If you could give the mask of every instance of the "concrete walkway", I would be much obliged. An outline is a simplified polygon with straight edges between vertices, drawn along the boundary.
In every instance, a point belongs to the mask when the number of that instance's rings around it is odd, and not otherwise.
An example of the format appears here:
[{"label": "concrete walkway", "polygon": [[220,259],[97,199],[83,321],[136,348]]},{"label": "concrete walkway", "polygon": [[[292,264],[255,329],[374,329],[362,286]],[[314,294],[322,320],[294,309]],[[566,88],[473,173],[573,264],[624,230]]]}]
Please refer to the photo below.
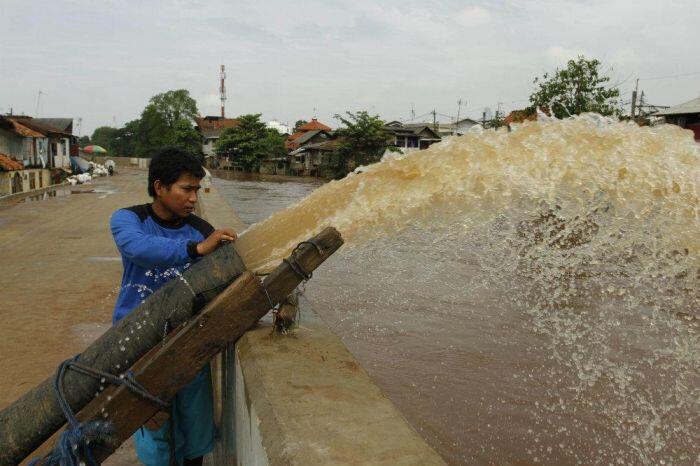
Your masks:
[{"label": "concrete walkway", "polygon": [[[147,202],[146,171],[121,169],[117,176],[97,179],[92,184],[57,188],[55,198],[44,193],[45,200],[26,200],[9,204],[0,204],[0,288],[2,295],[0,302],[0,356],[0,408],[5,407],[29,389],[53,374],[58,363],[81,351],[110,326],[112,310],[120,285],[122,269],[120,258],[109,229],[109,220],[113,211],[121,207]],[[105,464],[120,465],[138,464],[130,441]]]}]

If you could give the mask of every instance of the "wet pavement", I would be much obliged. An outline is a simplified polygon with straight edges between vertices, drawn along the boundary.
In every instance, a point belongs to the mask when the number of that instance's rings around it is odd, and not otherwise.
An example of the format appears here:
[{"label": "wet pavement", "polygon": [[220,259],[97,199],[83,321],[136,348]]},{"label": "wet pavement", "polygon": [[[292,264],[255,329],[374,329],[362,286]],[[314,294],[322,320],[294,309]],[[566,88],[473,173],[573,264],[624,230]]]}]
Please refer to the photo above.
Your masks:
[{"label": "wet pavement", "polygon": [[[121,207],[147,202],[146,189],[146,172],[133,169],[122,169],[115,177],[95,179],[91,184],[61,187],[37,195],[0,203],[0,285],[0,316],[2,323],[0,330],[0,408],[5,407],[28,390],[53,374],[60,362],[80,352],[111,325],[111,315],[121,279],[122,267],[109,228],[109,219],[113,211]],[[105,463],[116,465],[137,464],[132,446],[127,445]]]}]

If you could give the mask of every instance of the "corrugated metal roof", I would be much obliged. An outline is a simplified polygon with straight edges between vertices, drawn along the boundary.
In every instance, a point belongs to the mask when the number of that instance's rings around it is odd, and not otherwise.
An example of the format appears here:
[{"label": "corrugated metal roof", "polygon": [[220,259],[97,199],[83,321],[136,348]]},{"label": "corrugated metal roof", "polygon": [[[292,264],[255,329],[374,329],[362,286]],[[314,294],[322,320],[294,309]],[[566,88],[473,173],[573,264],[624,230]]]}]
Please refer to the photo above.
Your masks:
[{"label": "corrugated metal roof", "polygon": [[655,113],[652,115],[657,116],[673,115],[695,113],[700,113],[700,97],[692,100],[672,107]]},{"label": "corrugated metal roof", "polygon": [[322,132],[321,130],[311,130],[313,131],[308,131],[296,139],[295,140],[294,142],[298,144],[302,144],[307,141],[311,139]]},{"label": "corrugated metal roof", "polygon": [[34,118],[33,121],[51,126],[71,134],[73,119],[71,118]]},{"label": "corrugated metal roof", "polygon": [[42,122],[38,121],[31,117],[24,116],[18,117],[19,116],[14,116],[10,118],[10,119],[20,124],[33,130],[44,134],[42,136],[49,134],[49,133],[58,134],[65,136],[72,136],[72,134],[65,131],[61,129]]}]

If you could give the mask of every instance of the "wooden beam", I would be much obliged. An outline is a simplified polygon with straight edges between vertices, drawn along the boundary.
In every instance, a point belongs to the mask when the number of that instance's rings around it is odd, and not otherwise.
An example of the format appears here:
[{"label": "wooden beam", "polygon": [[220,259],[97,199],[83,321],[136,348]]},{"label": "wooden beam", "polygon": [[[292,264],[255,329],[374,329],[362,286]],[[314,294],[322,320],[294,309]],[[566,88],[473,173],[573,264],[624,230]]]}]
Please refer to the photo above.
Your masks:
[{"label": "wooden beam", "polygon": [[[191,320],[175,331],[161,344],[154,348],[131,368],[136,380],[150,393],[163,400],[170,400],[179,390],[196,376],[205,364],[228,344],[236,340],[270,310],[270,300],[274,305],[284,300],[303,280],[287,262],[283,262],[261,282],[251,271],[244,273]],[[120,444],[131,435],[158,411],[157,407],[122,386],[111,386],[94,398],[76,417],[82,421],[93,419],[108,420],[114,424]],[[307,273],[312,272],[344,243],[340,235],[334,228],[329,227],[312,239],[312,243],[305,243],[289,258]],[[94,445],[93,449],[96,459],[101,462],[114,452],[115,446],[110,447]]]}]

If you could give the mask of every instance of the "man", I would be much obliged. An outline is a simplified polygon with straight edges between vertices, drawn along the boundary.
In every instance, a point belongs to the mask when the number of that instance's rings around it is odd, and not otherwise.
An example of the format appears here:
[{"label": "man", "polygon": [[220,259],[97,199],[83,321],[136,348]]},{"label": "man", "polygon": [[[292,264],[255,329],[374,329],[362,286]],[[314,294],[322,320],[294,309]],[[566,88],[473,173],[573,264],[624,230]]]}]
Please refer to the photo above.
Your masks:
[{"label": "man", "polygon": [[[206,175],[199,161],[188,153],[178,149],[164,149],[152,158],[148,176],[148,192],[154,202],[118,210],[112,215],[110,226],[117,246],[121,254],[124,270],[121,290],[115,306],[113,323],[117,322],[144,301],[145,297],[190,266],[192,262],[214,251],[222,244],[236,239],[236,233],[229,229],[215,230],[209,223],[193,214],[201,179]],[[168,466],[172,455],[178,465],[193,466],[202,464],[202,457],[213,449],[216,434],[212,416],[212,402],[210,372],[207,366],[195,379],[181,390],[172,401],[171,414],[159,413],[135,434],[136,449],[140,460],[147,466]],[[174,445],[174,451],[170,452],[170,445]]]}]

